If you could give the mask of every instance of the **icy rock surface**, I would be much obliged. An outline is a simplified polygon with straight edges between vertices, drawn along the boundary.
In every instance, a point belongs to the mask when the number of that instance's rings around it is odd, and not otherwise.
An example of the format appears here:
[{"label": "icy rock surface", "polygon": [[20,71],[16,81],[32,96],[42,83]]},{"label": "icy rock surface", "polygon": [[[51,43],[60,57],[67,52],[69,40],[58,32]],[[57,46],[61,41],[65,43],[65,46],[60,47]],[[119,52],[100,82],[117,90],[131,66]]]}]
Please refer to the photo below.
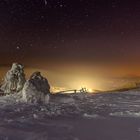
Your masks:
[{"label": "icy rock surface", "polygon": [[23,87],[25,82],[25,78],[24,69],[23,65],[17,63],[13,63],[12,66],[12,68],[7,72],[5,78],[4,76],[4,81],[1,87],[1,90],[6,94],[10,94],[14,92],[18,92],[22,90]]},{"label": "icy rock surface", "polygon": [[40,73],[41,72],[36,72],[32,74],[29,80],[26,81],[22,91],[23,96],[23,100],[26,102],[31,103],[47,103],[49,102],[50,86],[47,79],[43,77]]}]

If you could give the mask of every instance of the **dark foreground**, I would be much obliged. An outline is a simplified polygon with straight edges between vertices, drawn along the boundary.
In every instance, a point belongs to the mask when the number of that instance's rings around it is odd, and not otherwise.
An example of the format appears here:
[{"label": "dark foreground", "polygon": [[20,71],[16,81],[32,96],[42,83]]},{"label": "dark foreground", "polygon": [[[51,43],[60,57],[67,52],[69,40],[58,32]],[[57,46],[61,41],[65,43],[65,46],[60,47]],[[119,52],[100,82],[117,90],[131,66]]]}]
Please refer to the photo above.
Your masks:
[{"label": "dark foreground", "polygon": [[18,122],[10,122],[6,124],[1,123],[0,128],[0,140],[139,140],[140,138],[140,131],[139,133],[140,125],[140,119],[124,118],[120,118],[100,119],[66,119],[60,118],[55,120],[51,119],[50,119],[38,121],[35,120],[30,123],[26,123],[26,122],[22,123],[17,121]]},{"label": "dark foreground", "polygon": [[50,104],[44,105],[39,105],[26,104],[18,99],[18,102],[16,96],[0,97],[0,140],[140,140],[140,91],[130,91],[132,92],[114,93],[110,94],[86,95],[81,94],[75,95],[65,95],[67,96],[59,95],[52,98]]}]

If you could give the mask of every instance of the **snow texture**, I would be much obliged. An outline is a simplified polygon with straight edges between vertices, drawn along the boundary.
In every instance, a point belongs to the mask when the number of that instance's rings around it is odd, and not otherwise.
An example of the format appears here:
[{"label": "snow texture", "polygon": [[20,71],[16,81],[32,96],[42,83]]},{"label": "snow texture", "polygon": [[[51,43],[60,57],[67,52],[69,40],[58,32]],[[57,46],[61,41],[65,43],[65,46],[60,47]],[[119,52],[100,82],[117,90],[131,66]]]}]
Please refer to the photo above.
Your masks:
[{"label": "snow texture", "polygon": [[23,88],[22,92],[23,96],[23,100],[26,102],[31,103],[47,103],[49,102],[50,86],[47,79],[42,76],[41,76],[40,72],[36,72],[34,73],[33,73],[29,80],[26,81]]},{"label": "snow texture", "polygon": [[50,86],[47,79],[45,78],[38,72],[33,73],[29,79],[25,83],[25,77],[23,67],[21,64],[14,63],[11,70],[7,72],[4,82],[1,89],[6,93],[6,96],[0,96],[0,140],[86,140],[84,139],[91,140],[140,140],[140,90],[132,90],[124,92],[119,92],[99,94],[78,93],[76,94],[58,94],[54,95],[50,94]]},{"label": "snow texture", "polygon": [[50,100],[48,104],[39,104],[25,103],[22,97],[22,93],[18,93],[0,97],[0,140],[37,140],[84,140],[86,139],[91,140],[95,139],[104,140],[140,140],[140,131],[139,133],[140,123],[140,93],[132,95],[133,91],[129,92],[108,93],[102,94],[85,94],[83,93],[63,95],[63,94],[54,95],[50,95]]},{"label": "snow texture", "polygon": [[17,63],[13,63],[11,70],[9,70],[4,78],[4,81],[1,87],[1,90],[6,94],[10,94],[14,92],[18,92],[22,90],[23,87],[25,82],[25,78],[24,69],[23,65]]}]

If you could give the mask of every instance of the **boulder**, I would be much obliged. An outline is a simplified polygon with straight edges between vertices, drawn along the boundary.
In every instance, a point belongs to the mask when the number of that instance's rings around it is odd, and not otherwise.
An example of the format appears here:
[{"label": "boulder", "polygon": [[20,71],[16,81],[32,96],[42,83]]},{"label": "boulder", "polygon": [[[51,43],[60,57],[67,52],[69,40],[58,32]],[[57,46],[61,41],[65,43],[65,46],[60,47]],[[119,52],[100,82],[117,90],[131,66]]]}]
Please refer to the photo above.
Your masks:
[{"label": "boulder", "polygon": [[26,80],[25,81],[24,66],[22,65],[17,63],[13,63],[12,66],[12,68],[7,72],[5,78],[4,76],[4,80],[2,84],[1,89],[5,94],[10,94],[21,91],[23,87]]},{"label": "boulder", "polygon": [[34,72],[29,79],[29,80],[26,81],[23,88],[22,92],[23,98],[24,101],[30,103],[48,103],[49,101],[50,90],[50,86],[47,79],[42,76],[40,72]]}]

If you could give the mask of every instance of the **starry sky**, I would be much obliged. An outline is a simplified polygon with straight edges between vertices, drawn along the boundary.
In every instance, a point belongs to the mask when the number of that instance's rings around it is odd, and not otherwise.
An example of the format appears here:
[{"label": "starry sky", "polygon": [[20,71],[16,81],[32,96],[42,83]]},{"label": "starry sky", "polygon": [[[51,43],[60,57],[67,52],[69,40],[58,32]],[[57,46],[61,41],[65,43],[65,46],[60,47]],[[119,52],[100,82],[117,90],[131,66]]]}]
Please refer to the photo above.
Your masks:
[{"label": "starry sky", "polygon": [[139,64],[140,56],[140,0],[1,0],[0,3],[0,62],[1,66],[8,66],[13,62],[18,62],[22,63],[26,66],[36,69],[36,68],[63,73],[65,76],[71,73],[75,76],[79,73],[85,77],[92,77],[114,76],[118,77],[131,76],[140,76],[140,62]]}]

